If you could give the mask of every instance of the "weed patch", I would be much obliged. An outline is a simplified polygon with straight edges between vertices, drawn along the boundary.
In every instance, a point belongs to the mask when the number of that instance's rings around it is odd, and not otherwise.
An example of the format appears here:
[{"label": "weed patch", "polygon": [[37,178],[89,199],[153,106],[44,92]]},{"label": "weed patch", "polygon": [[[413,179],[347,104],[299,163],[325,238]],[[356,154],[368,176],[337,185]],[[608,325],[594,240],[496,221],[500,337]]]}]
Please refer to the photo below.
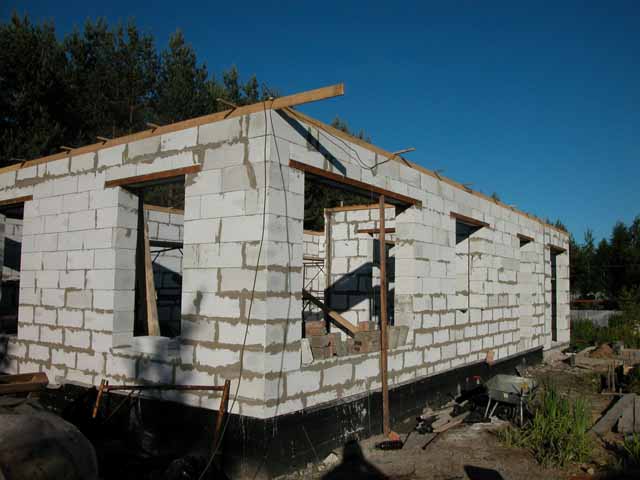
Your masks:
[{"label": "weed patch", "polygon": [[587,403],[581,399],[572,401],[560,396],[555,388],[550,387],[540,394],[534,406],[534,416],[521,430],[511,426],[499,432],[499,437],[503,444],[513,447],[527,448],[532,452],[537,461],[546,467],[563,467],[575,462],[583,462],[588,460],[591,449],[591,443],[587,433],[590,426],[590,415]]}]

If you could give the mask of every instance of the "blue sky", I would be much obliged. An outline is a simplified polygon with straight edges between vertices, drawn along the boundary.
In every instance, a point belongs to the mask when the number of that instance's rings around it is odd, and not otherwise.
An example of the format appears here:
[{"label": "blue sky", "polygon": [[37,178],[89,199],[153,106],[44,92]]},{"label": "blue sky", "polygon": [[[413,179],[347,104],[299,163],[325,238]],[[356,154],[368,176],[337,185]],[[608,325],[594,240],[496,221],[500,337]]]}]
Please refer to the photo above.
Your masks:
[{"label": "blue sky", "polygon": [[338,114],[356,130],[365,129],[376,144],[389,150],[416,147],[410,159],[489,194],[496,191],[505,202],[542,217],[560,218],[580,241],[587,227],[593,229],[597,239],[608,236],[615,221],[631,222],[640,209],[640,2],[541,2],[353,2],[199,2],[158,0],[143,2],[112,0],[108,2],[3,0],[0,5],[0,18],[7,19],[15,8],[35,20],[52,19],[60,35],[83,24],[86,18],[106,17],[111,23],[133,17],[142,29],[153,34],[159,47],[164,47],[171,33],[180,27],[210,70],[217,73],[235,63],[244,77],[253,73],[285,95],[338,82],[346,83],[346,96],[302,107],[305,112],[328,122]]}]

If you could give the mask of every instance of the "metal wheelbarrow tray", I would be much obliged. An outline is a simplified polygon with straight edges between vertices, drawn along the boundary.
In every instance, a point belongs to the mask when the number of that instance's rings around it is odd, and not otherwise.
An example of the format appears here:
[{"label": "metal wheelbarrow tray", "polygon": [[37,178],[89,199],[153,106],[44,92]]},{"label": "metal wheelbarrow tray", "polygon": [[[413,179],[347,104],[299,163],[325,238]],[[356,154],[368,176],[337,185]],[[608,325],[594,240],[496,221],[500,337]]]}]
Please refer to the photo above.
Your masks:
[{"label": "metal wheelbarrow tray", "polygon": [[537,387],[537,383],[535,379],[513,375],[499,374],[493,377],[485,384],[489,398],[492,400],[507,403],[513,405],[519,405],[524,397],[529,396],[533,390]]}]

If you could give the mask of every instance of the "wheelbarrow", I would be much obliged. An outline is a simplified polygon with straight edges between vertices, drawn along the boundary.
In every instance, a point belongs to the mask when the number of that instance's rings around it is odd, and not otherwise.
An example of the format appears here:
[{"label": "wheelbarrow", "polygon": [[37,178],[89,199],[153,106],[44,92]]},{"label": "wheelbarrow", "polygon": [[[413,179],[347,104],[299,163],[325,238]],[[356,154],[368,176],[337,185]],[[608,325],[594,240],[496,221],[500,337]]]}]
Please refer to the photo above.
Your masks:
[{"label": "wheelbarrow", "polygon": [[[485,413],[486,418],[492,417],[499,403],[505,403],[515,407],[514,420],[518,421],[521,426],[524,420],[524,404],[527,398],[529,398],[537,387],[537,382],[533,379],[514,375],[498,374],[491,378],[485,385],[488,397],[488,401]],[[493,402],[493,408],[490,407]]]}]

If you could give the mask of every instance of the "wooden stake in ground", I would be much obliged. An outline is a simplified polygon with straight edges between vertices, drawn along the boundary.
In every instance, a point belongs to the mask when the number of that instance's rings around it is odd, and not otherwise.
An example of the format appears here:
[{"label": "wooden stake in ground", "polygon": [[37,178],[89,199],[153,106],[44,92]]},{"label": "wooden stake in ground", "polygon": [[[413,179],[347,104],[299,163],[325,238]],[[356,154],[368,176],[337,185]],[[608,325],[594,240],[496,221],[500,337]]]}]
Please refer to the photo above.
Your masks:
[{"label": "wooden stake in ground", "polygon": [[379,250],[380,258],[379,262],[380,276],[380,320],[381,346],[380,363],[382,391],[383,413],[383,433],[388,436],[391,432],[390,423],[388,383],[388,358],[387,360],[388,348],[387,319],[387,290],[386,267],[385,217],[385,198],[381,195],[379,198],[379,223],[380,227],[379,234]]}]

